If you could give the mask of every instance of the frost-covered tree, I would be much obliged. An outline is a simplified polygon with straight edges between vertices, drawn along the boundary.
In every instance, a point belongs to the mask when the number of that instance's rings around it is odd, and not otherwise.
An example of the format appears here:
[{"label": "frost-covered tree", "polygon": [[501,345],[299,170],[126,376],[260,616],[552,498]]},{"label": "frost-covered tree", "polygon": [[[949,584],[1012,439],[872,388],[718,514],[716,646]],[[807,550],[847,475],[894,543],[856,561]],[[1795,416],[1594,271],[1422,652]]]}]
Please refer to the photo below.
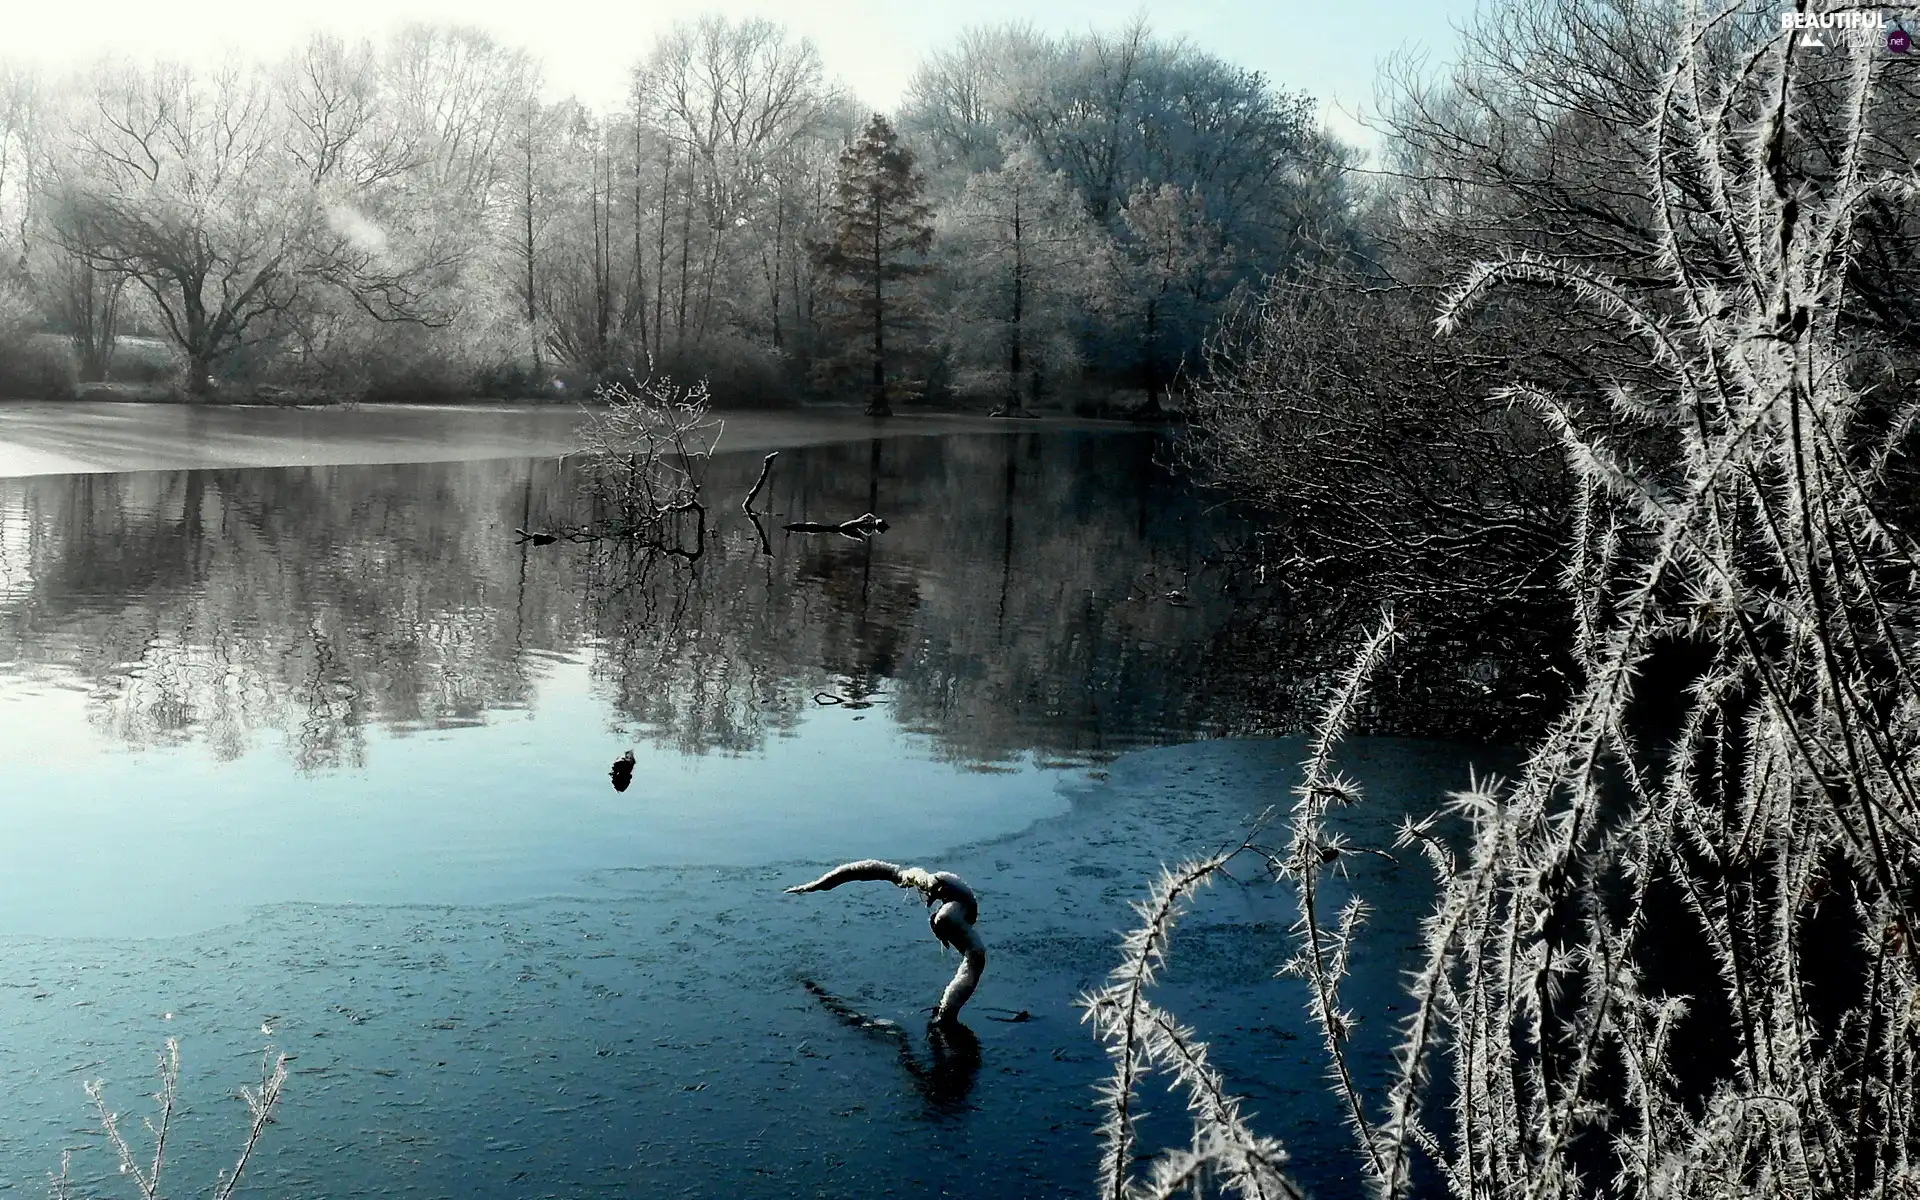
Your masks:
[{"label": "frost-covered tree", "polygon": [[529,241],[529,276],[538,286],[528,294],[549,352],[558,359],[600,376],[609,370],[623,349],[632,349],[639,336],[632,326],[642,311],[625,302],[619,255],[625,243],[615,235],[616,188],[614,148],[605,125],[581,104],[562,104],[553,116],[554,132],[547,156],[553,172],[550,192],[546,197],[541,241]]},{"label": "frost-covered tree", "polygon": [[1137,20],[1120,30],[1049,39],[1022,25],[970,29],[953,49],[933,55],[914,77],[901,118],[902,128],[927,142],[936,168],[962,161],[972,172],[998,165],[1000,140],[1008,136],[1034,149],[1049,168],[1063,171],[1096,220],[1113,223],[1136,188],[1167,183],[1198,192],[1248,266],[1268,269],[1342,215],[1347,202],[1343,190],[1328,185],[1344,166],[1337,146],[1317,127],[1311,98],[1277,89],[1261,73],[1237,67],[1182,41],[1159,38]]},{"label": "frost-covered tree", "polygon": [[1078,359],[1077,328],[1092,304],[1111,247],[1061,173],[1048,171],[1031,148],[1017,148],[995,169],[971,175],[956,202],[942,215],[941,262],[949,278],[956,321],[950,326],[961,371],[961,390],[983,391],[1000,399],[1008,413],[1020,413],[1042,385],[1043,375],[1063,375]]},{"label": "frost-covered tree", "polygon": [[140,290],[147,310],[187,361],[189,393],[205,398],[214,388],[216,371],[243,349],[299,333],[305,320],[342,301],[375,321],[415,320],[422,317],[421,268],[375,220],[393,207],[385,183],[405,177],[401,167],[352,154],[355,133],[344,126],[313,126],[315,94],[295,78],[232,63],[207,72],[165,63],[148,69],[109,63],[96,70],[69,107],[65,144],[55,161],[49,221],[56,243],[88,269],[127,280]]},{"label": "frost-covered tree", "polygon": [[45,89],[37,74],[16,62],[0,61],[0,271],[24,271],[38,192],[37,172],[45,151]]},{"label": "frost-covered tree", "polygon": [[1112,282],[1116,306],[1133,319],[1130,324],[1137,349],[1139,372],[1147,391],[1149,410],[1157,409],[1171,380],[1198,349],[1232,278],[1231,253],[1218,224],[1209,217],[1201,191],[1168,184],[1152,187],[1142,184],[1128,198],[1121,212],[1123,233]]},{"label": "frost-covered tree", "polygon": [[817,138],[826,126],[835,98],[813,44],[766,20],[733,21],[710,15],[674,29],[654,47],[635,76],[640,122],[653,131],[664,152],[662,169],[677,195],[678,211],[672,214],[679,254],[661,264],[660,274],[673,276],[661,305],[672,312],[677,340],[700,342],[727,322],[728,314],[764,291],[765,273],[784,274],[793,255],[791,206],[786,193],[798,163],[818,154]]},{"label": "frost-covered tree", "polygon": [[325,212],[318,195],[295,184],[274,159],[279,137],[270,90],[257,73],[230,65],[205,76],[180,66],[147,69],[102,67],[89,87],[90,112],[82,109],[72,152],[61,165],[53,225],[64,248],[93,268],[122,274],[140,287],[188,362],[188,389],[197,397],[211,394],[216,366],[250,340],[260,338],[315,280],[318,264],[309,254],[326,236]]},{"label": "frost-covered tree", "polygon": [[1053,50],[1047,40],[1028,24],[977,26],[964,29],[951,46],[936,49],[919,65],[909,84],[899,122],[903,133],[928,149],[928,169],[937,175],[956,172],[959,176],[995,169],[1006,156],[1017,90],[1036,81]]},{"label": "frost-covered tree", "polygon": [[44,88],[37,74],[18,63],[0,61],[0,344],[13,351],[34,327],[36,292],[34,274],[35,221],[42,203],[44,157],[46,153],[46,120]]},{"label": "frost-covered tree", "polygon": [[861,137],[841,154],[830,211],[833,222],[829,239],[816,246],[816,259],[831,281],[839,318],[850,332],[858,331],[870,337],[870,395],[867,411],[873,415],[889,415],[887,329],[902,325],[918,305],[903,286],[925,274],[932,237],[932,207],[924,200],[925,181],[916,169],[915,157],[883,115],[875,113]]},{"label": "frost-covered tree", "polygon": [[[1020,25],[969,30],[954,48],[931,56],[913,79],[901,123],[928,148],[942,196],[958,196],[968,175],[998,169],[1008,144],[1023,146],[1078,195],[1088,214],[1116,242],[1129,269],[1108,280],[1115,303],[1085,328],[1080,352],[1104,375],[1137,378],[1157,405],[1176,367],[1196,361],[1200,342],[1234,285],[1291,270],[1299,260],[1340,253],[1349,241],[1348,153],[1317,126],[1313,102],[1181,41],[1157,38],[1139,21],[1119,30],[1052,39]],[[1208,260],[1193,270],[1205,283],[1168,278],[1185,270],[1167,260],[1204,252]],[[1202,213],[1211,245],[1193,245],[1201,220]],[[1182,213],[1159,212],[1177,192]]]}]

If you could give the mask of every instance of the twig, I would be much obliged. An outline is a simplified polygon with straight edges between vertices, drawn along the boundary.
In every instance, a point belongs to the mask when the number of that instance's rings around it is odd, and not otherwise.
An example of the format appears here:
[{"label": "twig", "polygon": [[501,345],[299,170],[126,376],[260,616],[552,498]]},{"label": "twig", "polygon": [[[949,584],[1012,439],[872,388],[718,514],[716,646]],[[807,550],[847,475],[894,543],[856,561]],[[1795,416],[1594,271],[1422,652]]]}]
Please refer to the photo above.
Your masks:
[{"label": "twig", "polygon": [[[163,1178],[169,1137],[178,1101],[180,1059],[177,1039],[169,1038],[159,1060],[160,1089],[153,1095],[158,1107],[158,1115],[143,1122],[155,1142],[150,1165],[143,1169],[121,1128],[120,1115],[106,1106],[104,1081],[88,1081],[83,1088],[94,1107],[96,1120],[116,1156],[120,1174],[129,1177],[142,1200],[158,1200],[163,1194]],[[240,1089],[251,1115],[247,1138],[230,1172],[222,1170],[211,1189],[212,1200],[231,1200],[252,1155],[281,1098],[288,1076],[286,1055],[274,1056],[269,1050],[259,1089]],[[50,1176],[50,1194],[58,1200],[72,1197],[71,1155],[63,1152],[60,1174]]]},{"label": "twig", "polygon": [[779,454],[777,450],[766,454],[758,478],[742,504],[742,510],[749,516],[753,515],[753,505],[769,477],[772,465]]}]

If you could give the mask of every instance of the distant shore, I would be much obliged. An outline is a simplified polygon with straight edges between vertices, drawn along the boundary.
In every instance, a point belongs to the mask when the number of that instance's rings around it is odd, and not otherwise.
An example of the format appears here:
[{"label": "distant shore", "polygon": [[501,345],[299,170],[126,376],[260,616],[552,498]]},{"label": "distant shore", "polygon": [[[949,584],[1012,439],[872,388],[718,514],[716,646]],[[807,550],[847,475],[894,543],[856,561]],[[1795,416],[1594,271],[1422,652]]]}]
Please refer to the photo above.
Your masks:
[{"label": "distant shore", "polygon": [[[493,458],[556,457],[580,450],[584,412],[573,406],[509,404],[371,404],[348,407],[204,406],[126,402],[25,402],[0,402],[0,477],[151,470],[460,461]],[[1013,430],[1127,428],[1126,422],[1061,417],[1012,421],[975,414],[908,412],[888,418],[872,418],[850,405],[767,411],[715,412],[725,426],[719,451],[745,452],[869,438],[962,432],[1008,432]]]}]

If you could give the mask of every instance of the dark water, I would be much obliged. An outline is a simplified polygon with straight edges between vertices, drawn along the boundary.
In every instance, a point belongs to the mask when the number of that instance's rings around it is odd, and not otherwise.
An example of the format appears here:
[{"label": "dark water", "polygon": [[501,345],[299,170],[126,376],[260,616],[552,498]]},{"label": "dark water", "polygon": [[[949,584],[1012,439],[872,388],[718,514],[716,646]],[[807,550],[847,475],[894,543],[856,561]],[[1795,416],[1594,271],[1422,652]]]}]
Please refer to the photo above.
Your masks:
[{"label": "dark water", "polygon": [[[190,1106],[178,1139],[182,1189],[200,1186],[239,1134],[244,1110],[219,1098],[246,1080],[266,1043],[297,1054],[287,1106],[258,1167],[265,1190],[293,1195],[1067,1195],[1082,1191],[1096,1156],[1087,1101],[1102,1060],[1069,1003],[1111,965],[1114,935],[1154,864],[1218,841],[1283,791],[1297,747],[1285,742],[1178,745],[1219,732],[1232,716],[1201,682],[1229,609],[1207,572],[1231,533],[1165,471],[1146,436],[1027,434],[892,439],[783,453],[767,497],[783,521],[882,513],[893,528],[870,542],[759,531],[736,512],[759,456],[715,463],[713,533],[696,562],[638,561],[606,546],[516,544],[512,529],[558,526],[578,513],[578,469],[555,460],[64,476],[0,482],[0,1147],[0,1183],[31,1192],[69,1146],[79,1175],[109,1171],[80,1083],[104,1076],[124,1109],[146,1084],[143,1063],[168,1035],[182,1038]],[[1268,978],[1290,919],[1283,896],[1237,891],[1197,925],[1191,969],[1169,979],[1170,994],[1218,1020],[1219,1051],[1326,1194],[1348,1192],[1349,1166],[1294,995]],[[994,961],[964,1033],[929,1041],[922,1022],[948,971],[916,907],[891,890],[800,899],[779,894],[826,862],[871,855],[950,867],[977,884]],[[1390,814],[1432,803],[1467,772],[1459,748],[1376,740],[1355,751]],[[1396,944],[1410,939],[1420,886],[1383,875],[1382,956],[1361,963],[1384,1033]],[[639,758],[630,790],[609,787],[607,765],[630,745]]]}]

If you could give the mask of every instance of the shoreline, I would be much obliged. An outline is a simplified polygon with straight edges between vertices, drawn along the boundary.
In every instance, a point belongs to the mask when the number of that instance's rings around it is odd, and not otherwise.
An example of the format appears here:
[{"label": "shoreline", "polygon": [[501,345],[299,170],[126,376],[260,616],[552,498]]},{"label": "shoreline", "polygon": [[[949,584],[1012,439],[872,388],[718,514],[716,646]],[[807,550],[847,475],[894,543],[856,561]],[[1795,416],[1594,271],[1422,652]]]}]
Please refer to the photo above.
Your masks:
[{"label": "shoreline", "polygon": [[[352,407],[200,406],[112,401],[58,402],[16,401],[0,403],[0,478],[164,470],[388,464],[558,457],[578,451],[586,413],[577,406],[480,402],[456,405],[414,403],[357,405]],[[1142,426],[1113,419],[1058,417],[1013,420],[963,412],[911,412],[875,419],[851,406],[713,412],[725,428],[717,453],[744,453],[883,437],[1034,430],[1127,430]]]}]

